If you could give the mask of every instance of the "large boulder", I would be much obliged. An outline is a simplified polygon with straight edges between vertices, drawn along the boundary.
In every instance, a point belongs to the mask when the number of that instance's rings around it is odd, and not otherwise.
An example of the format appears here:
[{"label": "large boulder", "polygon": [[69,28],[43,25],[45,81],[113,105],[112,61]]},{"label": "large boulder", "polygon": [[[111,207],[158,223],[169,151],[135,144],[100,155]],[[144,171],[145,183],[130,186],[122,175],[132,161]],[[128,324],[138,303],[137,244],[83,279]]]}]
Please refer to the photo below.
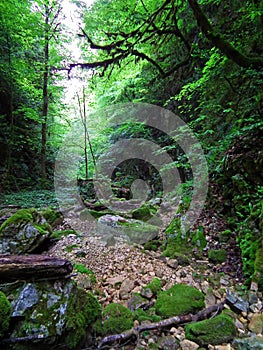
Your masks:
[{"label": "large boulder", "polygon": [[143,244],[157,237],[159,230],[158,226],[152,225],[139,220],[127,219],[118,215],[104,215],[98,219],[98,221],[95,234],[97,234],[103,238],[108,238],[111,236],[132,243]]},{"label": "large boulder", "polygon": [[0,338],[0,347],[9,350],[15,350],[56,349],[63,344],[63,349],[74,349],[86,339],[89,332],[87,330],[90,325],[100,316],[101,311],[101,307],[98,301],[91,293],[87,293],[77,287],[74,281],[67,278],[56,279],[33,281],[26,282],[22,281],[0,284],[0,289],[11,302],[11,325],[7,331],[5,326],[5,333],[4,337]]},{"label": "large boulder", "polygon": [[0,254],[20,254],[31,253],[35,251],[50,235],[52,231],[51,226],[47,222],[43,216],[35,209],[20,209],[13,214],[4,221],[0,227]]}]

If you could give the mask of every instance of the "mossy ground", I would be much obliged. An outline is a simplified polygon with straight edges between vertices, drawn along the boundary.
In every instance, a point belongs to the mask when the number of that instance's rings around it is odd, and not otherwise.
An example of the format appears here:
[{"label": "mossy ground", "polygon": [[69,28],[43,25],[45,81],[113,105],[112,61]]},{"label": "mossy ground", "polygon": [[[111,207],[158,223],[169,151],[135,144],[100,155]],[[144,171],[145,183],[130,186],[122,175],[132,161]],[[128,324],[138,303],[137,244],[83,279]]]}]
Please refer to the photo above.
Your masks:
[{"label": "mossy ground", "polygon": [[157,314],[165,318],[169,317],[176,316],[183,314],[192,313],[200,310],[205,307],[204,296],[202,292],[195,288],[187,285],[181,284],[177,284],[167,290],[159,292],[156,302],[155,306]]}]

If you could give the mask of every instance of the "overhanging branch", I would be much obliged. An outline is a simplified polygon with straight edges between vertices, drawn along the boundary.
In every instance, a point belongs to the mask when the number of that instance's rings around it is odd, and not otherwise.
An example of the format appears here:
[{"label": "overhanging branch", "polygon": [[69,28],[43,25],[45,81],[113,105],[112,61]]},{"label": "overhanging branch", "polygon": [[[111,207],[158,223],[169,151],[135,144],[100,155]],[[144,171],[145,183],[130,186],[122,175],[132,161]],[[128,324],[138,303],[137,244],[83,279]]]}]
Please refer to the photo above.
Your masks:
[{"label": "overhanging branch", "polygon": [[241,67],[248,68],[253,68],[257,70],[262,69],[263,65],[263,57],[259,56],[249,57],[244,55],[239,51],[232,45],[227,41],[218,33],[214,29],[199,5],[196,0],[187,0],[191,8],[199,26],[202,32],[213,44],[216,47],[227,57]]}]

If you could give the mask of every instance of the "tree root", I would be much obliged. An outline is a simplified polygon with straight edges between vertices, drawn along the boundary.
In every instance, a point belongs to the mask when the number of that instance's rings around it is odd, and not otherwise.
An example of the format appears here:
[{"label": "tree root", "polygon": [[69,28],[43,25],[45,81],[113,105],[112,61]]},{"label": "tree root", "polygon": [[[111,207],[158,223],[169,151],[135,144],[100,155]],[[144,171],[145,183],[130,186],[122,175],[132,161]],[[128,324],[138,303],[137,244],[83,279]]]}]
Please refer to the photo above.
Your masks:
[{"label": "tree root", "polygon": [[[225,301],[207,308],[195,314],[182,315],[173,317],[154,323],[140,325],[133,328],[125,332],[119,334],[111,335],[104,337],[99,344],[98,349],[101,349],[106,346],[112,344],[116,342],[120,342],[121,343],[129,341],[134,337],[138,338],[139,334],[144,331],[154,330],[158,330],[177,325],[200,321],[209,317],[213,317],[222,311],[224,307]],[[82,350],[87,350],[86,348]]]}]

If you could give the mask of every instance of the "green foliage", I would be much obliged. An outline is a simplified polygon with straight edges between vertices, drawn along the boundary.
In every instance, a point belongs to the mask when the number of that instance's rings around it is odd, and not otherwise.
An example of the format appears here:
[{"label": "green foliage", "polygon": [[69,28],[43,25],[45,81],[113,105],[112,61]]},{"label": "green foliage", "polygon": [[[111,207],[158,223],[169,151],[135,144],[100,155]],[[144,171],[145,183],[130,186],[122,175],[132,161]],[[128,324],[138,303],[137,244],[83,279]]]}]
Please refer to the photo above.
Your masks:
[{"label": "green foliage", "polygon": [[195,288],[187,285],[177,284],[165,291],[160,291],[157,298],[155,306],[157,314],[165,318],[189,313],[193,313],[205,307],[204,300],[204,296],[202,292]]},{"label": "green foliage", "polygon": [[45,190],[34,190],[32,191],[27,191],[15,192],[7,194],[3,194],[1,197],[0,203],[0,207],[4,207],[7,205],[15,205],[20,206],[23,208],[28,208],[32,207],[40,209],[47,207],[57,207],[57,202],[55,197],[55,193],[53,191]]},{"label": "green foliage", "polygon": [[11,316],[12,309],[11,304],[5,295],[1,290],[0,293],[0,338],[2,338],[7,330],[8,330],[10,324]]},{"label": "green foliage", "polygon": [[189,324],[185,326],[186,338],[190,340],[195,342],[201,346],[210,344],[215,345],[225,343],[227,343],[233,339],[236,335],[236,329],[233,320],[227,315],[222,314],[211,319]]}]

